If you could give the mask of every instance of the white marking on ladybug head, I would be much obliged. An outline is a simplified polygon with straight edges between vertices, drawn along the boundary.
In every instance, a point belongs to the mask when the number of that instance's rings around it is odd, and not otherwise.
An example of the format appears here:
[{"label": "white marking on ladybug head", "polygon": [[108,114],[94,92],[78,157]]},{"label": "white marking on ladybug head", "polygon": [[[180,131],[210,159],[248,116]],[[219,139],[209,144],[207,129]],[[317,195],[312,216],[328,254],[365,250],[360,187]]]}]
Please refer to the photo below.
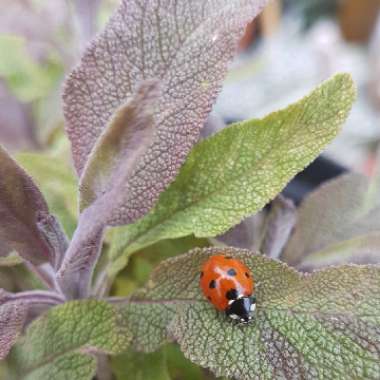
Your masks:
[{"label": "white marking on ladybug head", "polygon": [[235,314],[230,314],[229,317],[233,319],[239,319],[239,316]]},{"label": "white marking on ladybug head", "polygon": [[250,307],[250,311],[252,312],[255,311],[256,305],[255,303],[252,303]]}]

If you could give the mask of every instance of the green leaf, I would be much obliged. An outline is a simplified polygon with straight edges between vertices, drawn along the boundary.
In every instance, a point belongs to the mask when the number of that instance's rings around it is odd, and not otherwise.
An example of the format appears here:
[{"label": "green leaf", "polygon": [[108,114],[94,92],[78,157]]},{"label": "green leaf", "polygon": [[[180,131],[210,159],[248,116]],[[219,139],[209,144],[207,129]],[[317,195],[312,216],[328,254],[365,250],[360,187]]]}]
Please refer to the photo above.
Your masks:
[{"label": "green leaf", "polygon": [[347,116],[352,105],[355,95],[354,85],[349,75],[341,74],[326,82],[301,101],[283,110],[272,114],[261,120],[252,120],[236,124],[203,141],[194,148],[176,179],[160,197],[156,207],[145,217],[133,225],[118,230],[121,236],[117,238],[125,246],[124,254],[129,254],[162,239],[174,238],[194,234],[198,237],[208,237],[220,234],[239,222],[245,217],[258,211],[286,185],[292,177],[309,164],[336,135]]},{"label": "green leaf", "polygon": [[199,287],[199,274],[202,264],[211,255],[220,254],[222,250],[215,248],[195,250],[185,255],[164,261],[156,270],[145,288],[135,293],[124,307],[124,314],[129,330],[134,332],[133,343],[136,349],[147,351],[155,350],[169,338],[177,340],[186,356],[197,364],[211,369],[216,375],[239,379],[303,378],[308,379],[377,379],[380,369],[380,266],[344,266],[331,268],[308,275],[302,274],[275,260],[243,250],[224,248],[222,252],[242,260],[251,270],[256,283],[257,308],[254,320],[249,325],[239,326],[216,309],[205,299]]},{"label": "green leaf", "polygon": [[294,232],[283,253],[281,259],[291,265],[306,269],[346,263],[380,263],[379,245],[380,233],[380,203],[377,196],[372,198],[372,185],[365,176],[350,173],[328,182],[310,194],[302,203],[297,212],[297,222]]},{"label": "green leaf", "polygon": [[172,379],[191,380],[204,380],[206,379],[211,380],[210,376],[205,377],[201,368],[185,358],[183,354],[180,350],[178,344],[168,344],[163,348],[166,354],[167,363],[170,375]]},{"label": "green leaf", "polygon": [[13,352],[14,367],[18,370],[17,378],[30,380],[57,379],[92,379],[96,370],[96,359],[91,355],[100,352],[112,355],[124,352],[129,347],[130,335],[120,320],[117,312],[113,306],[101,301],[91,300],[69,302],[54,308],[33,323],[28,329],[25,335],[16,346]]},{"label": "green leaf", "polygon": [[112,368],[117,380],[170,380],[165,358],[165,353],[161,350],[153,353],[147,354],[140,353],[129,350],[128,352],[112,359]]},{"label": "green leaf", "polygon": [[47,201],[52,214],[56,215],[62,224],[64,229],[69,236],[72,236],[75,229],[77,216],[77,181],[70,166],[60,157],[56,157],[51,155],[38,153],[22,153],[17,155],[16,159],[34,179],[38,185]]}]

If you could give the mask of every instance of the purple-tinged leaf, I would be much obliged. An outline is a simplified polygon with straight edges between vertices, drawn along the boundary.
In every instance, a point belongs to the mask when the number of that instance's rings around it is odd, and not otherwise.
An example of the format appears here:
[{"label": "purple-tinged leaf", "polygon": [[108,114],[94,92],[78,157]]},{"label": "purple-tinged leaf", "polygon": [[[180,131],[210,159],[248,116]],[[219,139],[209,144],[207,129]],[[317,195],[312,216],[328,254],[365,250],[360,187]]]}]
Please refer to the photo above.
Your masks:
[{"label": "purple-tinged leaf", "polygon": [[124,208],[127,203],[130,190],[128,183],[142,157],[154,140],[154,132],[153,109],[158,93],[157,83],[153,81],[146,81],[138,89],[135,96],[118,110],[109,123],[106,130],[101,134],[90,156],[82,175],[80,186],[80,206],[82,211],[77,228],[58,274],[58,279],[61,287],[69,298],[87,297],[93,270],[100,252],[103,231],[106,226],[131,223],[141,216],[137,213],[130,213]]},{"label": "purple-tinged leaf", "polygon": [[238,248],[249,249],[255,251],[259,251],[261,243],[263,239],[263,235],[265,222],[266,218],[266,211],[263,210],[256,214],[245,219],[240,223],[225,233],[219,236],[214,239],[209,239],[217,246],[221,245],[224,246],[229,246]]},{"label": "purple-tinged leaf", "polygon": [[5,358],[9,352],[13,345],[17,339],[21,331],[25,321],[27,313],[27,309],[24,304],[20,301],[10,301],[8,298],[8,293],[0,289],[0,360]]},{"label": "purple-tinged leaf", "polygon": [[294,203],[289,199],[287,199],[280,195],[271,204],[271,210],[268,215],[265,224],[263,241],[261,245],[260,252],[272,258],[278,259],[287,242],[296,222],[296,209]]},{"label": "purple-tinged leaf", "polygon": [[37,226],[39,230],[47,240],[53,252],[54,264],[54,268],[57,269],[59,268],[62,262],[65,253],[68,247],[68,241],[67,237],[63,231],[63,229],[57,218],[52,215],[45,214],[41,214],[37,222]]},{"label": "purple-tinged leaf", "polygon": [[348,263],[352,262],[364,264],[378,262],[380,261],[380,249],[375,249],[380,231],[380,200],[372,194],[375,184],[369,182],[367,178],[358,174],[350,173],[339,177],[323,185],[310,194],[302,203],[297,212],[297,221],[294,231],[281,256],[282,260],[291,265],[310,270],[314,264],[318,268],[324,265]]},{"label": "purple-tinged leaf", "polygon": [[31,291],[26,291],[18,293],[6,293],[6,301],[21,302],[27,306],[39,305],[43,305],[54,306],[60,304],[64,302],[63,296],[57,293],[51,291],[33,290]]},{"label": "purple-tinged leaf", "polygon": [[[130,223],[142,215],[131,215],[123,211],[129,192],[128,182],[141,158],[153,142],[154,134],[154,105],[158,97],[157,81],[145,81],[137,90],[135,96],[118,110],[112,118],[95,145],[84,169],[80,183],[80,207],[82,211],[102,197],[108,197],[105,208],[98,211],[105,225],[110,224],[117,225]],[[94,207],[99,208],[99,204]]]},{"label": "purple-tinged leaf", "polygon": [[380,231],[376,232],[352,237],[354,238],[333,244],[325,249],[311,254],[305,257],[305,259],[297,266],[300,271],[310,272],[324,268],[329,266],[333,266],[343,264],[380,264]]},{"label": "purple-tinged leaf", "polygon": [[[129,182],[129,191],[125,206],[125,213],[129,215],[143,215],[152,207],[159,195],[174,178],[189,152],[198,139],[200,130],[204,123],[221,86],[222,81],[247,23],[261,11],[267,0],[174,0],[151,1],[123,0],[103,32],[87,50],[81,62],[68,79],[64,91],[64,109],[67,131],[72,144],[73,157],[77,172],[81,175],[95,143],[116,110],[129,99],[143,80],[159,78],[162,86],[156,114],[158,120],[156,141],[146,154]],[[170,108],[170,113],[163,115]]]},{"label": "purple-tinged leaf", "polygon": [[50,247],[40,232],[37,226],[38,216],[49,213],[47,205],[42,195],[30,177],[17,164],[7,153],[4,149],[0,147],[0,243],[18,252],[24,259],[29,261],[34,264],[39,264],[52,260],[52,255]]},{"label": "purple-tinged leaf", "polygon": [[100,254],[102,245],[104,227],[94,207],[90,207],[83,212],[79,220],[79,226],[75,232],[66,254],[63,262],[57,274],[57,280],[61,289],[68,299],[84,298],[88,296],[93,271]]},{"label": "purple-tinged leaf", "polygon": [[51,306],[63,302],[63,299],[59,296],[52,292],[36,291],[25,292],[13,294],[0,289],[0,360],[5,358],[20,334],[26,319],[29,307],[36,305],[47,305]]}]

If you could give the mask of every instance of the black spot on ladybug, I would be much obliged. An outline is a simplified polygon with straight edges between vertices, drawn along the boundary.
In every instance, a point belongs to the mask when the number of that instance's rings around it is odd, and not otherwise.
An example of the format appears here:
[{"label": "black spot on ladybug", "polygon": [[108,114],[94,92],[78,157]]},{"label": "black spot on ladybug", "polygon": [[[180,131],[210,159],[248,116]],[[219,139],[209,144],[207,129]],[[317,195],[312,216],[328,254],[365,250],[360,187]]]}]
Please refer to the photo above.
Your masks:
[{"label": "black spot on ladybug", "polygon": [[248,279],[250,277],[249,273],[245,272],[245,275]]},{"label": "black spot on ladybug", "polygon": [[225,259],[232,259],[232,256],[225,256]]},{"label": "black spot on ladybug", "polygon": [[238,293],[236,289],[233,288],[229,290],[226,293],[226,298],[229,300],[233,300],[237,299],[238,295]]},{"label": "black spot on ladybug", "polygon": [[209,296],[207,297],[210,302],[211,300],[213,299]]},{"label": "black spot on ladybug", "polygon": [[235,269],[232,268],[228,270],[227,273],[229,276],[236,276],[237,274],[237,273]]},{"label": "black spot on ladybug", "polygon": [[200,273],[200,278],[202,278],[204,274],[202,270]]},{"label": "black spot on ladybug", "polygon": [[211,280],[209,284],[209,288],[211,289],[216,288],[216,281],[215,280]]}]

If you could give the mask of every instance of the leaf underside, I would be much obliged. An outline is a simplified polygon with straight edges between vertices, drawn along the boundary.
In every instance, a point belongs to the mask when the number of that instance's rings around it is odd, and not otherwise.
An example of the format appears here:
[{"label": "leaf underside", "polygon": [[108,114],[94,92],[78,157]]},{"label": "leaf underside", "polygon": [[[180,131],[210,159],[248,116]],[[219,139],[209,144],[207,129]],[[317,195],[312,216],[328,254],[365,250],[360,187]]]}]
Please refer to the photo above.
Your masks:
[{"label": "leaf underside", "polygon": [[240,222],[243,218],[260,210],[269,200],[273,199],[294,176],[313,160],[330,141],[335,137],[350,111],[355,95],[354,85],[349,75],[339,74],[323,84],[302,100],[281,111],[273,113],[261,120],[253,120],[235,124],[198,144],[191,153],[176,179],[160,197],[158,203],[149,214],[134,224],[117,230],[119,244],[117,249],[111,250],[111,258],[116,259],[122,254],[127,255],[137,250],[163,239],[176,238],[192,234],[198,237],[211,237],[222,233]]},{"label": "leaf underside", "polygon": [[[137,349],[149,352],[155,350],[168,339],[177,340],[186,356],[199,365],[210,368],[216,375],[239,379],[353,379],[377,379],[380,372],[380,267],[345,266],[328,269],[308,275],[301,274],[281,263],[247,251],[230,248],[210,248],[195,250],[187,254],[166,261],[159,266],[144,289],[137,291],[124,308],[124,314],[129,330],[133,332],[133,345]],[[256,283],[257,309],[254,321],[247,326],[239,326],[215,309],[203,296],[199,287],[199,274],[201,265],[209,256],[219,253],[233,256],[243,261],[251,270]]]},{"label": "leaf underside", "polygon": [[380,238],[380,204],[376,197],[372,202],[370,198],[371,184],[367,178],[359,174],[351,173],[339,177],[325,184],[310,194],[302,203],[297,212],[297,222],[294,232],[283,253],[281,259],[293,266],[297,266],[301,268],[319,268],[325,266],[354,262],[367,264],[368,263],[380,263],[380,256],[377,244]]}]

